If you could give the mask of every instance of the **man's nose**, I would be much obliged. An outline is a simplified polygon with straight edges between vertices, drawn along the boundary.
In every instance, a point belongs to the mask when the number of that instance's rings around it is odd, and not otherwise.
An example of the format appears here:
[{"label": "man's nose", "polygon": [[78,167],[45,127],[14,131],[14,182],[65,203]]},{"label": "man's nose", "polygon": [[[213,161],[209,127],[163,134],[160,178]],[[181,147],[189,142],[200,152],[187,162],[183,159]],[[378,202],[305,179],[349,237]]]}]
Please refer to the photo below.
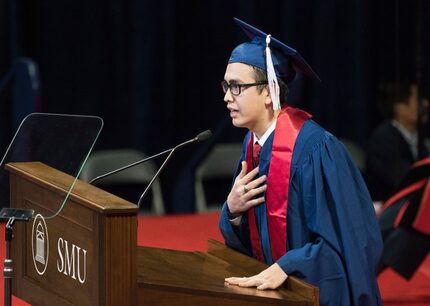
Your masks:
[{"label": "man's nose", "polygon": [[224,102],[229,103],[233,101],[233,95],[231,94],[231,90],[228,88],[224,96]]}]

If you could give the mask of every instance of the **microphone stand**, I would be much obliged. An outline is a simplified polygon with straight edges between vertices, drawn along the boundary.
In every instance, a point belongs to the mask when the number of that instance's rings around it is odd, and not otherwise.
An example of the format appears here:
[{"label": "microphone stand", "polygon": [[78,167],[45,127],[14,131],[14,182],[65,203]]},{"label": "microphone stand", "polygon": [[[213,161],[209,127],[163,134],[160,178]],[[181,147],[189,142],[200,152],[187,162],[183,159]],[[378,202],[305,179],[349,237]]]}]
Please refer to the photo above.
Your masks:
[{"label": "microphone stand", "polygon": [[12,289],[12,280],[13,268],[11,256],[11,242],[13,238],[13,226],[16,221],[27,221],[34,215],[34,211],[30,209],[25,209],[3,208],[0,212],[0,220],[8,220],[5,229],[6,253],[4,264],[4,268],[3,272],[4,278],[4,305],[9,306],[11,305]]},{"label": "microphone stand", "polygon": [[10,250],[11,242],[13,238],[13,228],[15,217],[11,217],[8,221],[5,227],[6,254],[4,264],[4,269],[3,273],[4,277],[4,305],[11,305],[12,276],[13,270],[11,255]]}]

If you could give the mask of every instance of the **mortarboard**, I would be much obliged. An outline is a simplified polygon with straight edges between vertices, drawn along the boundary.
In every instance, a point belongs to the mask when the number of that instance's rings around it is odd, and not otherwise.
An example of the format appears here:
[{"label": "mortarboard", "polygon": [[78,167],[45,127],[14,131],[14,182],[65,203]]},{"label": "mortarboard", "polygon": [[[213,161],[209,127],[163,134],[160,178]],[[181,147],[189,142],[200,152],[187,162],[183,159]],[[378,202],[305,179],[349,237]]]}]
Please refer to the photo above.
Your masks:
[{"label": "mortarboard", "polygon": [[[287,83],[291,82],[295,78],[296,72],[300,72],[320,81],[320,79],[300,54],[294,49],[256,28],[244,22],[237,18],[233,19],[242,29],[251,40],[241,44],[234,49],[228,63],[242,63],[254,66],[264,70],[268,72],[269,86],[271,81],[270,70]],[[270,68],[273,63],[273,70]],[[277,87],[277,82],[275,77],[275,82]],[[279,89],[274,91],[279,92]]]}]

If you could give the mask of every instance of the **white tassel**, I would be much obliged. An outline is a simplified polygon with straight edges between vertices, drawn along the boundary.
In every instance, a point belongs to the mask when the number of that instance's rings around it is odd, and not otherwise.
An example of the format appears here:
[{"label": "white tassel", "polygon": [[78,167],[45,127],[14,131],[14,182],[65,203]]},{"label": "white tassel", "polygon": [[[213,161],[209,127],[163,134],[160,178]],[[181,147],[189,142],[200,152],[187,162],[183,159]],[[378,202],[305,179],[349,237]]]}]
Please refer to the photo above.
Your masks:
[{"label": "white tassel", "polygon": [[281,109],[279,94],[279,86],[274,68],[271,53],[271,51],[269,47],[269,44],[271,40],[271,36],[270,34],[266,36],[266,59],[267,73],[269,89],[273,105],[273,108],[275,111]]}]

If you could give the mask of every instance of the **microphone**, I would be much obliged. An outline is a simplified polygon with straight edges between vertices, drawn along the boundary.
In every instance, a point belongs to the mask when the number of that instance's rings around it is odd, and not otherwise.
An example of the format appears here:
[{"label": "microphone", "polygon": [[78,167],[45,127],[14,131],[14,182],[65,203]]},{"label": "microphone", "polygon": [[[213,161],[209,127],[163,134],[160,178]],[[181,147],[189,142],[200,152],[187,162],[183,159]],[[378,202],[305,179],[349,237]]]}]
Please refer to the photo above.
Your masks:
[{"label": "microphone", "polygon": [[200,133],[195,137],[189,140],[179,144],[174,147],[154,155],[148,157],[130,164],[114,170],[98,176],[89,181],[89,185],[101,179],[119,172],[140,164],[155,158],[164,154],[169,153],[164,162],[157,171],[140,197],[137,205],[139,208],[146,194],[148,193],[149,189],[175,151],[180,148],[190,144],[195,143],[201,142],[206,140],[212,136],[212,133],[209,129]]}]

